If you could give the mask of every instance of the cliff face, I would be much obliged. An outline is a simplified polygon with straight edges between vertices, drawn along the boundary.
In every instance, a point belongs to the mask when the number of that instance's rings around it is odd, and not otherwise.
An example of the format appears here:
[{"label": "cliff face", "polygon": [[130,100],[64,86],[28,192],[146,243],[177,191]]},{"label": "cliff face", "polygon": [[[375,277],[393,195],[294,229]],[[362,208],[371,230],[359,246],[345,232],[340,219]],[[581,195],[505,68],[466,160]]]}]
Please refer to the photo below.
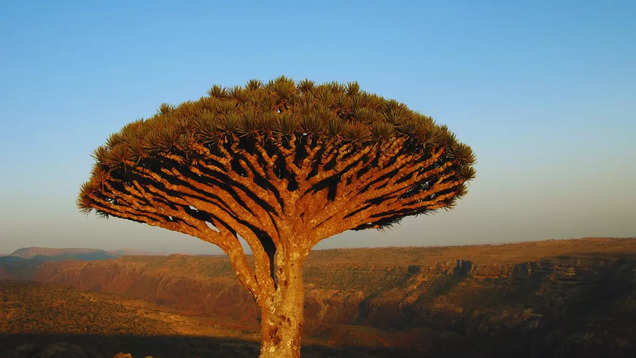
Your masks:
[{"label": "cliff face", "polygon": [[[606,357],[634,350],[631,334],[636,316],[636,240],[595,239],[545,242],[509,245],[449,248],[398,248],[315,251],[308,259],[305,269],[306,291],[306,334],[337,344],[368,344],[416,347],[423,350],[452,353],[458,346],[476,352],[485,352],[484,356],[525,351],[531,356],[550,356],[550,352],[565,351],[587,356],[602,351]],[[223,257],[198,257],[173,255],[166,257],[126,257],[115,260],[87,262],[54,262],[42,264],[35,277],[40,281],[67,285],[82,289],[114,293],[127,297],[147,300],[184,313],[209,316],[230,327],[251,330],[258,329],[258,311],[251,298],[233,276],[229,262]]]}]

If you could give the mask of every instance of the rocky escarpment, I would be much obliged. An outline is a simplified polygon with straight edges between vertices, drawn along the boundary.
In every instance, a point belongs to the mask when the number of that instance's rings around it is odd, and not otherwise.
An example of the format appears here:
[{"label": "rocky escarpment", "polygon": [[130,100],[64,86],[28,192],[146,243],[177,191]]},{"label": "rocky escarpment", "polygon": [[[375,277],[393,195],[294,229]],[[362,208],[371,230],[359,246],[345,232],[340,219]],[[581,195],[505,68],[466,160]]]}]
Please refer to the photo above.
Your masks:
[{"label": "rocky escarpment", "polygon": [[[492,246],[445,248],[400,248],[318,251],[311,254],[305,268],[306,291],[306,334],[337,344],[403,345],[434,352],[460,353],[468,349],[489,356],[523,353],[527,356],[558,356],[558,352],[568,352],[588,356],[602,351],[604,356],[620,356],[635,349],[630,338],[636,316],[636,240],[587,239]],[[258,312],[250,297],[233,277],[229,263],[222,257],[177,256],[164,257],[127,257],[108,261],[51,263],[44,264],[36,275],[37,280],[144,299],[187,313],[207,315],[224,324],[247,330],[257,330]]]}]

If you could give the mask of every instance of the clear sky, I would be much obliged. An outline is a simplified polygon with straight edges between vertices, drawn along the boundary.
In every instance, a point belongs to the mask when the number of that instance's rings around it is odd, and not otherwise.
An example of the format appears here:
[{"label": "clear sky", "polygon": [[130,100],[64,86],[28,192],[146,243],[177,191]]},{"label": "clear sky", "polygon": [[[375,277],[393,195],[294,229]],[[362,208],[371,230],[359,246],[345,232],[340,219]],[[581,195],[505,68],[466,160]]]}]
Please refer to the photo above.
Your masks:
[{"label": "clear sky", "polygon": [[636,10],[635,1],[463,1],[443,2],[353,1],[277,2],[205,1],[200,2],[132,1],[2,1],[0,8],[0,253],[27,246],[117,248],[206,253],[220,252],[197,239],[135,223],[80,214],[74,205],[80,184],[89,178],[92,151],[128,122],[154,114],[161,102],[176,104],[201,97],[214,84],[233,86],[254,78],[267,81],[283,74],[297,80],[358,81],[363,89],[398,100],[450,127],[477,154],[477,178],[470,184],[469,193],[453,211],[404,220],[403,224],[387,231],[348,232],[320,243],[320,248],[402,245],[429,245],[494,243],[589,236],[636,236]]}]

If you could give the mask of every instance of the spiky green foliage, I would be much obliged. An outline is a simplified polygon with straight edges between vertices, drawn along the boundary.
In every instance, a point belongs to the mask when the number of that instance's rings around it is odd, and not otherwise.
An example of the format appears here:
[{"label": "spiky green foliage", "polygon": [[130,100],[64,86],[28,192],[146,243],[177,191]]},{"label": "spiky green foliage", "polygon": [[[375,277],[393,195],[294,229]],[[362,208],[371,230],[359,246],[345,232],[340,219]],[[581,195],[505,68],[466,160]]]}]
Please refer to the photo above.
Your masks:
[{"label": "spiky green foliage", "polygon": [[124,156],[131,158],[152,156],[155,151],[171,151],[176,144],[187,144],[188,140],[206,144],[217,141],[225,135],[232,134],[243,136],[259,133],[270,135],[287,135],[302,133],[345,141],[365,143],[387,140],[397,136],[409,136],[417,140],[418,144],[426,146],[443,146],[457,158],[461,158],[464,165],[472,164],[473,158],[470,148],[458,142],[446,126],[437,126],[432,118],[412,111],[404,104],[361,91],[356,82],[343,85],[335,82],[315,86],[311,81],[305,80],[297,84],[287,78],[281,77],[264,85],[254,80],[250,81],[243,87],[223,88],[216,85],[209,91],[209,96],[174,107],[163,103],[155,116],[140,120],[126,126],[118,133],[112,135],[104,147],[99,148],[96,154],[98,161],[117,162]]}]

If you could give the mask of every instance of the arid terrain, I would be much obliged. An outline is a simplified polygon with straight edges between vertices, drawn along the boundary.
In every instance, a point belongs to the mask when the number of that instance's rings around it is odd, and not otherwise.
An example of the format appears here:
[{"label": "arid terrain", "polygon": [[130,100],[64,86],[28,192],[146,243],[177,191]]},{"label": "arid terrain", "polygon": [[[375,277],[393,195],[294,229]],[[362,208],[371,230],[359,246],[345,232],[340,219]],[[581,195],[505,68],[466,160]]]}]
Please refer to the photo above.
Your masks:
[{"label": "arid terrain", "polygon": [[[502,245],[321,250],[312,252],[305,266],[306,287],[304,357],[366,356],[373,357],[421,356],[476,357],[516,356],[521,357],[627,357],[636,355],[633,333],[636,327],[636,239],[589,238],[574,240],[554,240]],[[0,260],[0,324],[0,352],[17,357],[44,356],[37,351],[53,344],[75,345],[88,356],[112,357],[116,352],[129,352],[141,357],[256,356],[258,349],[258,309],[234,277],[229,263],[224,256],[131,256],[86,260],[75,260],[70,253],[55,253],[69,255],[65,260],[4,257]]]}]

